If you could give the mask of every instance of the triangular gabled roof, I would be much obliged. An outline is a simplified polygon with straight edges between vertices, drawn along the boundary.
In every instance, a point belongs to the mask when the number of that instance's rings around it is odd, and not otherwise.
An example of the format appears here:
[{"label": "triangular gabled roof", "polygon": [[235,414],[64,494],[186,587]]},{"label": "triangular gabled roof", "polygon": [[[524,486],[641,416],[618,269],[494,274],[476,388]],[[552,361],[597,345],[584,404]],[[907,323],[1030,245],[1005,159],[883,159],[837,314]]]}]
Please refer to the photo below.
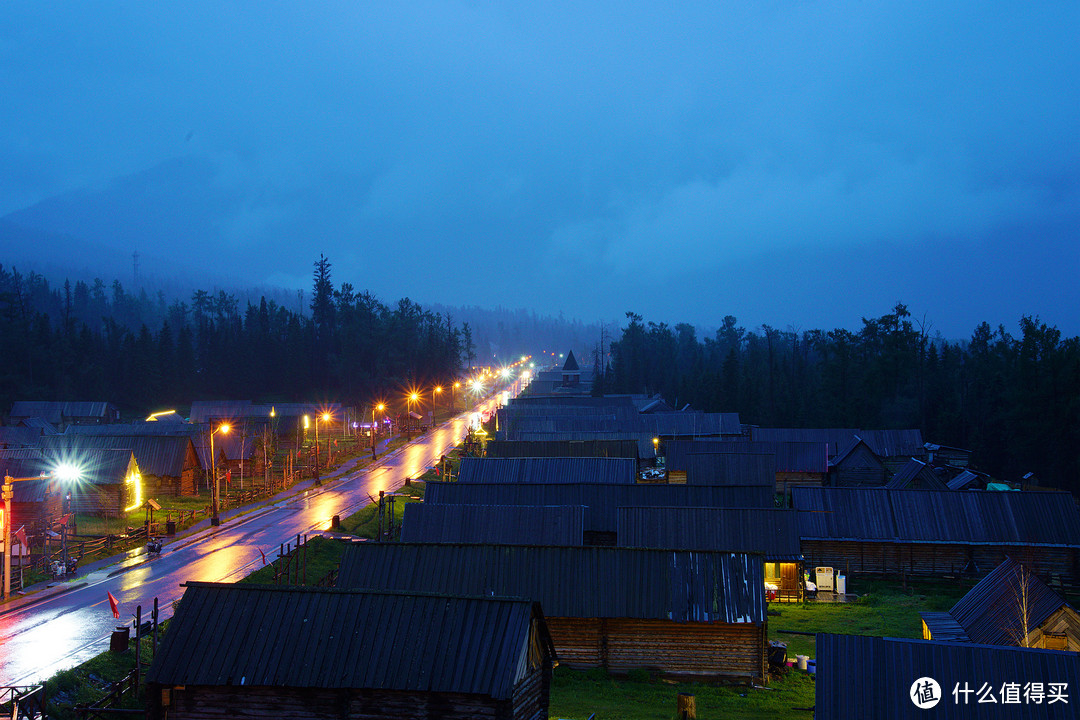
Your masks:
[{"label": "triangular gabled roof", "polygon": [[568,354],[567,358],[562,369],[565,372],[579,372],[580,368],[571,349]]},{"label": "triangular gabled roof", "polygon": [[911,458],[903,467],[898,470],[886,485],[886,489],[897,490],[913,488],[935,490],[946,490],[946,485],[935,474],[929,465],[915,458]]},{"label": "triangular gabled roof", "polygon": [[1068,604],[1027,567],[1007,557],[998,567],[993,570],[956,603],[949,613],[964,630],[972,642],[996,645],[1019,645],[1021,622],[1020,606],[1022,595],[1027,607],[1027,627],[1029,632],[1039,626],[1054,613]]}]

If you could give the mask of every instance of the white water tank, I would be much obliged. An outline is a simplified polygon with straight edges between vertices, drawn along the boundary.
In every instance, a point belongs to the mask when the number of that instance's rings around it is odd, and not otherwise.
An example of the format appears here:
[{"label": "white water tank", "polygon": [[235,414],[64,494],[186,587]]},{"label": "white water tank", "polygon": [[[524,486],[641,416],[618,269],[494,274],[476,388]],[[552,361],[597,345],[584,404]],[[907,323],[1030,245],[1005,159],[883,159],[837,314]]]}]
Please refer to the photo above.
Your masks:
[{"label": "white water tank", "polygon": [[838,574],[836,577],[836,592],[839,594],[846,594],[846,576],[842,574]]},{"label": "white water tank", "polygon": [[831,567],[815,567],[816,584],[819,591],[825,591],[830,592],[834,591],[834,569]]}]

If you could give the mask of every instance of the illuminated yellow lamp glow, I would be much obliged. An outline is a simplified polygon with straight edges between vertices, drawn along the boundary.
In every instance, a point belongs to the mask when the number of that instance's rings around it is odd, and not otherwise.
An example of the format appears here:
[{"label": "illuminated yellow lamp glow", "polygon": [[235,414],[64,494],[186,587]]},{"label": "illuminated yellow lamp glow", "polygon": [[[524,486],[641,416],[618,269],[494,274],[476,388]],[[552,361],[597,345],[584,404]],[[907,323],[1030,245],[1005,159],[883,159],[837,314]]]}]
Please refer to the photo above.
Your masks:
[{"label": "illuminated yellow lamp glow", "polygon": [[221,433],[226,434],[230,432],[230,425],[226,424],[221,424],[218,429]]},{"label": "illuminated yellow lamp glow", "polygon": [[310,426],[310,420],[309,416],[305,414],[303,417],[303,425],[304,429],[308,429]]},{"label": "illuminated yellow lamp glow", "polygon": [[419,395],[415,392],[411,394],[409,399],[414,402],[418,401],[419,399]]},{"label": "illuminated yellow lamp glow", "polygon": [[330,414],[328,413],[323,413],[322,418],[321,418],[324,422],[328,422],[331,418]]},{"label": "illuminated yellow lamp glow", "polygon": [[69,463],[64,463],[57,466],[54,471],[54,476],[62,482],[74,482],[80,479],[82,474],[81,469],[74,465]]},{"label": "illuminated yellow lamp glow", "polygon": [[381,412],[385,410],[385,404],[381,403],[377,405],[377,410]]},{"label": "illuminated yellow lamp glow", "polygon": [[508,378],[510,376],[511,372],[510,368],[507,367],[502,369],[501,373],[504,378]]},{"label": "illuminated yellow lamp glow", "polygon": [[434,389],[434,392],[439,393],[441,393],[443,390],[444,389],[440,386],[436,386]]},{"label": "illuminated yellow lamp glow", "polygon": [[479,380],[475,380],[472,386],[473,391],[478,393],[483,390],[483,385]]},{"label": "illuminated yellow lamp glow", "polygon": [[174,410],[169,410],[161,411],[153,413],[147,417],[146,422],[156,421],[160,417],[166,415],[174,414],[177,412],[173,409]]},{"label": "illuminated yellow lamp glow", "polygon": [[527,356],[522,355],[520,362],[524,362],[527,360]]},{"label": "illuminated yellow lamp glow", "polygon": [[133,504],[124,509],[124,512],[129,512],[138,508],[142,505],[142,497],[141,474],[137,472],[134,472],[128,477],[126,483],[134,485],[134,493],[133,491],[134,500]]},{"label": "illuminated yellow lamp glow", "polygon": [[276,417],[276,409],[273,405],[272,407],[269,416],[272,418]]}]

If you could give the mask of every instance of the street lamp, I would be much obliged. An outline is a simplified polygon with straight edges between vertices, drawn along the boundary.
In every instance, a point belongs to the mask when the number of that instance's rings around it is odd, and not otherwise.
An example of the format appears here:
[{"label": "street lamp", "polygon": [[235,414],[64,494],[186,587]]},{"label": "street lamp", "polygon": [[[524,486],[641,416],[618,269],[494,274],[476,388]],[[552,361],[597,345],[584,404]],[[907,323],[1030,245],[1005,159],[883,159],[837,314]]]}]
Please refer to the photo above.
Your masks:
[{"label": "street lamp", "polygon": [[381,403],[377,404],[379,405],[373,406],[372,413],[371,438],[371,444],[373,459],[377,459],[376,450],[375,432],[376,424],[375,415],[377,411],[381,413],[385,410],[385,405]]},{"label": "street lamp", "polygon": [[[317,486],[321,486],[321,480],[319,472],[319,442],[318,433],[319,421],[328,422],[331,418],[329,413],[324,412],[322,415],[316,416],[315,421],[315,473],[314,484]],[[329,453],[329,444],[328,446],[328,455]]]},{"label": "street lamp", "polygon": [[227,435],[231,427],[226,423],[222,423],[215,429],[211,426],[210,437],[211,463],[214,481],[212,491],[212,509],[211,526],[220,526],[219,505],[219,482],[218,475],[216,471],[216,457],[214,445],[214,434],[220,432]]},{"label": "street lamp", "polygon": [[434,429],[435,421],[435,412],[436,410],[435,397],[437,393],[441,393],[443,389],[441,386],[435,386],[432,390],[432,426]]},{"label": "street lamp", "polygon": [[419,394],[415,391],[410,393],[407,399],[407,411],[408,415],[406,424],[407,430],[407,436],[411,441],[412,415],[412,409],[415,403],[419,402]]},{"label": "street lamp", "polygon": [[451,388],[451,411],[456,413],[456,403],[454,393],[456,389],[460,388],[461,384],[460,382],[455,381]]}]

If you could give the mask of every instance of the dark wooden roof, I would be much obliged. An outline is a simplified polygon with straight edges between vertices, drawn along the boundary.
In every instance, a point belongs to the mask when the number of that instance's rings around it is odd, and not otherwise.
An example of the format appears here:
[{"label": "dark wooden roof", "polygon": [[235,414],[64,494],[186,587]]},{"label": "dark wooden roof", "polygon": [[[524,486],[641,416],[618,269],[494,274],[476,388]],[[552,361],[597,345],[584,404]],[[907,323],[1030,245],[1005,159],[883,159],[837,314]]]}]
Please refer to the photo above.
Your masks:
[{"label": "dark wooden roof", "polygon": [[601,432],[643,433],[663,438],[682,437],[737,435],[742,431],[738,413],[671,412],[667,413],[604,416],[595,414],[537,416],[531,415],[511,416],[505,430],[500,424],[500,433],[506,432],[504,439],[517,440],[528,439],[527,434],[542,432],[569,432],[578,433]]},{"label": "dark wooden roof", "polygon": [[566,360],[563,365],[562,370],[566,372],[576,372],[580,370],[580,368],[575,358],[572,350],[568,352]]},{"label": "dark wooden roof", "polygon": [[665,443],[666,461],[667,466],[679,468],[686,465],[686,455],[709,453],[737,453],[770,454],[775,456],[776,472],[791,472],[824,473],[828,472],[828,444],[820,442],[721,440],[697,439],[699,440],[673,440]]},{"label": "dark wooden roof", "polygon": [[942,612],[920,611],[920,617],[926,625],[931,634],[931,639],[935,641],[960,642],[971,642],[963,628],[949,612]]},{"label": "dark wooden roof", "polygon": [[581,506],[517,506],[495,505],[435,505],[427,502],[406,504],[401,530],[401,541],[406,542],[476,543],[578,546],[583,544],[583,536],[585,508]]},{"label": "dark wooden roof", "polygon": [[485,444],[486,457],[495,458],[536,457],[601,457],[638,459],[639,455],[637,440],[609,440],[596,439],[592,440],[528,441],[491,440]]},{"label": "dark wooden roof", "polygon": [[1008,645],[1019,644],[1021,619],[1020,602],[1022,589],[1026,586],[1027,622],[1029,631],[1039,626],[1054,613],[1067,604],[1064,599],[1047,586],[1036,574],[1011,558],[1007,558],[976,585],[950,610],[950,614],[964,630],[971,642],[995,645]]},{"label": "dark wooden roof", "polygon": [[532,621],[539,621],[544,646],[554,655],[538,606],[527,600],[488,597],[472,598],[337,589],[205,583],[189,583],[146,678],[147,682],[168,685],[378,689],[404,691],[477,694],[499,699],[510,699],[516,681],[523,676]]},{"label": "dark wooden roof", "polygon": [[606,547],[539,547],[500,545],[365,543],[349,547],[342,561],[338,577],[338,587],[363,587],[473,595],[523,597],[539,601],[547,617],[665,619],[682,622],[762,623],[765,618],[763,556],[737,553],[635,549]]},{"label": "dark wooden roof", "polygon": [[41,418],[54,425],[71,419],[88,418],[93,418],[105,421],[118,419],[118,409],[110,402],[51,401],[17,401],[13,403],[10,415],[11,419]]},{"label": "dark wooden roof", "polygon": [[669,471],[682,470],[686,471],[686,483],[692,485],[761,485],[775,490],[775,456],[771,454],[735,453],[701,453],[685,455],[681,466],[665,465]]},{"label": "dark wooden roof", "polygon": [[795,511],[776,509],[658,507],[622,507],[617,510],[619,546],[700,550],[726,550],[763,553],[767,561],[796,561],[802,558]]},{"label": "dark wooden roof", "polygon": [[774,491],[768,486],[724,486],[577,484],[572,483],[550,484],[460,483],[428,482],[424,501],[431,504],[508,505],[549,506],[554,505],[585,506],[585,531],[615,532],[617,528],[616,510],[620,507],[748,507],[773,508]]},{"label": "dark wooden roof", "polygon": [[935,473],[931,466],[915,458],[910,458],[906,464],[897,471],[885,486],[888,489],[898,490],[911,488],[917,486],[921,489],[944,490],[949,489],[945,484]]},{"label": "dark wooden roof", "polygon": [[1039,545],[1080,548],[1080,515],[1072,495],[1061,492],[1003,492],[997,493],[918,490],[889,490],[882,488],[820,488],[798,487],[791,490],[793,507],[800,511],[799,522],[801,539],[864,540],[960,544]]},{"label": "dark wooden roof", "polygon": [[124,435],[102,434],[63,434],[46,436],[41,439],[42,446],[50,452],[75,451],[97,449],[127,449],[132,452],[142,474],[160,477],[180,477],[184,471],[189,449],[193,449],[191,438],[187,435]]},{"label": "dark wooden roof", "polygon": [[[1076,717],[1076,688],[1080,686],[1080,654],[1074,652],[852,635],[818,634],[816,638],[817,664],[815,717],[819,720],[851,720],[858,718],[893,720],[922,718],[971,719],[1006,717],[1070,720]],[[1033,704],[1002,706],[1000,692],[1004,683],[1018,683],[1021,689],[1028,683],[1042,683],[1045,691],[1051,683],[1065,683],[1068,702]],[[932,709],[920,710],[911,700],[911,685],[921,677],[931,677],[940,684],[942,695],[939,704]],[[984,683],[993,689],[998,703],[993,705],[979,704],[977,695],[972,694],[967,705],[954,703],[953,687],[967,687],[977,692]]]},{"label": "dark wooden roof", "polygon": [[924,455],[925,451],[921,430],[915,429],[887,430],[878,430],[839,428],[766,428],[754,427],[751,431],[751,439],[755,441],[816,442],[828,443],[830,450],[830,457],[837,454],[850,444],[852,437],[857,435],[864,440],[874,453],[881,457],[907,457]]},{"label": "dark wooden roof", "polygon": [[542,457],[538,458],[462,458],[458,482],[467,483],[555,483],[559,482],[582,483],[631,484],[637,482],[637,461],[633,459],[615,458],[559,458]]}]

